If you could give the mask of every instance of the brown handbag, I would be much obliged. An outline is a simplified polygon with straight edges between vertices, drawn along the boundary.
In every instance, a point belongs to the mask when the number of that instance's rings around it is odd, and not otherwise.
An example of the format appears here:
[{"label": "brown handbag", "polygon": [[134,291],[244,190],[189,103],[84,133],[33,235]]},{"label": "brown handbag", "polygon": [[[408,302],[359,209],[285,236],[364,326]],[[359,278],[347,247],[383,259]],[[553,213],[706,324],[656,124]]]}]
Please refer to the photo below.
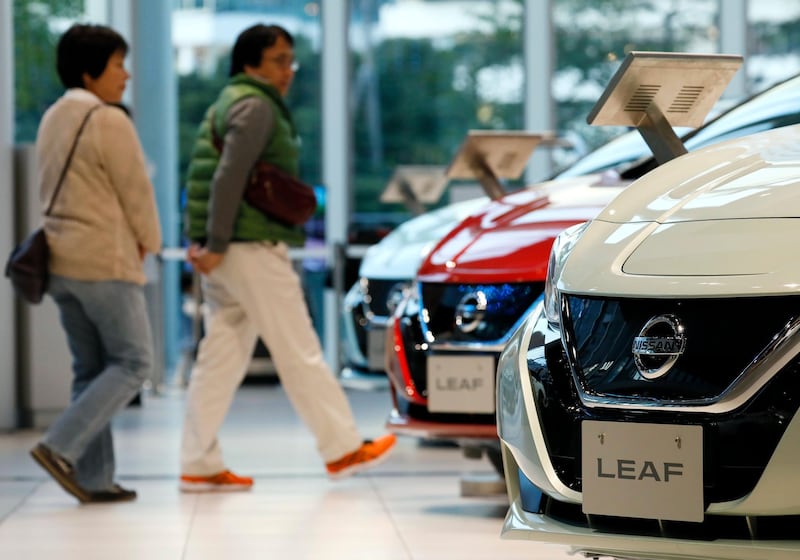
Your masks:
[{"label": "brown handbag", "polygon": [[17,246],[13,250],[6,264],[5,275],[10,279],[16,296],[32,304],[39,304],[47,290],[48,275],[49,248],[44,229],[39,227]]},{"label": "brown handbag", "polygon": [[273,165],[258,161],[250,175],[249,181],[243,196],[247,203],[264,213],[269,217],[286,224],[293,225],[302,225],[311,218],[316,210],[317,202],[313,188]]},{"label": "brown handbag", "polygon": [[[287,225],[293,226],[302,225],[312,217],[317,207],[316,196],[312,187],[306,184],[274,165],[258,160],[251,171],[243,196],[246,202],[272,219]],[[213,145],[221,155],[223,148],[223,142],[217,133],[214,126],[214,116],[212,110],[210,126]]]}]

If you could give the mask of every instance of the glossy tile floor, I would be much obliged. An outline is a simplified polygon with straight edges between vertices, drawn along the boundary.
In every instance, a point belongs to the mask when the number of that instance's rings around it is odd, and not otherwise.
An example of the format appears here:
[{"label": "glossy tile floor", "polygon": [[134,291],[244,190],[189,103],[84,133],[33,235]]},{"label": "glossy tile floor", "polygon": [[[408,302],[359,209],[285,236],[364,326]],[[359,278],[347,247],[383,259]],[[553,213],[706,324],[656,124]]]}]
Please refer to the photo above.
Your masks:
[{"label": "glossy tile floor", "polygon": [[[120,482],[137,490],[140,498],[134,503],[81,506],[49,479],[27,455],[40,433],[32,430],[0,435],[0,560],[129,560],[239,560],[279,558],[304,559],[390,560],[503,559],[549,560],[574,559],[564,547],[500,539],[500,528],[508,505],[504,494],[463,498],[461,482],[492,480],[493,471],[487,460],[467,460],[455,447],[423,445],[411,438],[401,438],[391,458],[373,470],[345,480],[328,481],[310,435],[294,414],[279,385],[247,384],[240,389],[221,436],[229,465],[233,470],[257,477],[253,491],[245,493],[189,495],[177,492],[178,452],[184,391],[173,387],[146,397],[142,406],[127,408],[114,423]],[[381,434],[390,395],[385,391],[366,392],[348,391],[359,425],[366,438]]]}]

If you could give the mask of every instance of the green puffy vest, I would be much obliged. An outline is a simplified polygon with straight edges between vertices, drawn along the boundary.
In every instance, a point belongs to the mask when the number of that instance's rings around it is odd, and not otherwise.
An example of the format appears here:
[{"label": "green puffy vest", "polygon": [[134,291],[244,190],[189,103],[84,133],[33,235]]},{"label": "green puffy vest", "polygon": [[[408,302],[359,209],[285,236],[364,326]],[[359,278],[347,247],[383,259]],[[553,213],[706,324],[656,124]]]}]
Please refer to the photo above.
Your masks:
[{"label": "green puffy vest", "polygon": [[[221,138],[225,136],[228,110],[237,102],[247,97],[256,96],[263,98],[271,104],[275,118],[272,135],[260,156],[262,160],[277,166],[294,176],[298,175],[299,140],[289,113],[279,93],[274,87],[260,82],[244,74],[239,74],[231,78],[216,101],[209,109],[197,133],[187,174],[187,190],[184,231],[187,237],[193,241],[204,241],[207,237],[206,223],[209,217],[210,184],[221,156],[213,144],[210,123],[213,114],[215,130]],[[282,241],[294,246],[302,245],[306,239],[302,226],[292,227],[270,219],[242,199],[238,211],[231,241]]]}]

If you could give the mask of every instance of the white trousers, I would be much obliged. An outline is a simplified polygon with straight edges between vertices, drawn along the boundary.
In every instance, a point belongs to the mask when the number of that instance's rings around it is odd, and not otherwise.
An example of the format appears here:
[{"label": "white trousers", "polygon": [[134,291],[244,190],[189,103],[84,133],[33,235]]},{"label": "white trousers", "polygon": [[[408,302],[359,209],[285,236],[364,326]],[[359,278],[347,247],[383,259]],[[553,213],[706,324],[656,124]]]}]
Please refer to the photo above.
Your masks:
[{"label": "white trousers", "polygon": [[286,244],[256,243],[231,243],[220,265],[201,280],[206,308],[204,319],[205,334],[201,342],[189,382],[181,449],[181,474],[196,475],[211,475],[226,469],[217,436],[237,390],[246,373],[259,335],[268,349],[282,385],[297,413],[315,436],[319,452],[325,462],[334,461],[357,449],[362,442],[346,395],[323,358],[322,350],[307,309],[300,281],[292,266]]}]

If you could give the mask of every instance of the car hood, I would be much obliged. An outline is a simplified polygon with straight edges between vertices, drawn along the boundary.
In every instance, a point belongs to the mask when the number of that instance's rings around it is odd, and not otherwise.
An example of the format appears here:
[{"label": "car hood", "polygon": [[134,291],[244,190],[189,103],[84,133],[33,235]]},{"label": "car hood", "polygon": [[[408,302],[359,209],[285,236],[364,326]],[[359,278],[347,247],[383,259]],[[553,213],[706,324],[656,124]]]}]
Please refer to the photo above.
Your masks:
[{"label": "car hood", "polygon": [[800,260],[796,258],[800,227],[800,124],[716,145],[681,157],[655,170],[637,181],[603,210],[584,232],[570,254],[559,279],[559,285],[567,292],[659,297],[686,295],[697,297],[769,295],[800,291]]},{"label": "car hood", "polygon": [[554,238],[567,227],[591,219],[623,189],[626,183],[619,180],[617,176],[596,174],[569,179],[546,182],[535,188],[518,191],[491,202],[464,220],[440,241],[421,265],[417,276],[420,281],[431,282],[466,283],[482,282],[487,283],[541,281],[545,278],[550,250]]},{"label": "car hood", "polygon": [[465,217],[488,203],[488,197],[478,197],[473,199],[458,202],[413,218],[401,224],[380,241],[367,250],[360,265],[359,274],[362,278],[377,279],[413,279],[423,259],[440,239]]}]

